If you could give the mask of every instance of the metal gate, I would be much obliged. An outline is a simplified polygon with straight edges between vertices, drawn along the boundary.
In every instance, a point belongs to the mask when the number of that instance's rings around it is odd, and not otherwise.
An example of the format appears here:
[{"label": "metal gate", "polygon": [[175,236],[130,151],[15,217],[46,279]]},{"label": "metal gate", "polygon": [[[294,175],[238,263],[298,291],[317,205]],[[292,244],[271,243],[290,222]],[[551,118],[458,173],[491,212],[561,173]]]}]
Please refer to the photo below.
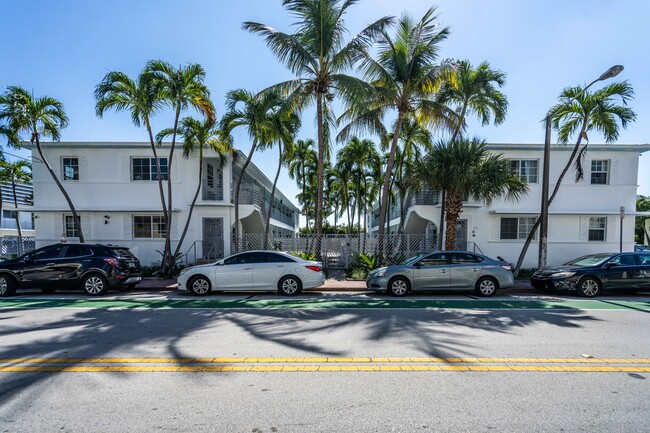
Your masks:
[{"label": "metal gate", "polygon": [[203,218],[203,229],[202,256],[203,260],[214,260],[224,257],[224,253],[223,218]]}]

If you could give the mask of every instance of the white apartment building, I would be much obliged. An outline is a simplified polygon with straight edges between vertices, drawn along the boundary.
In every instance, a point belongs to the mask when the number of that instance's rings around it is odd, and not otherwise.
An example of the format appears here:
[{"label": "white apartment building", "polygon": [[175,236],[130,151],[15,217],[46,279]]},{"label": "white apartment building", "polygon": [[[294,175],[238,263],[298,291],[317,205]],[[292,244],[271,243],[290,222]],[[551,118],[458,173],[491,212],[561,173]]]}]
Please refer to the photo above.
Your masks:
[{"label": "white apartment building", "polygon": [[[129,247],[145,266],[159,263],[164,245],[165,227],[157,178],[157,169],[149,143],[73,142],[48,143],[40,143],[46,157],[70,196],[79,216],[86,243],[109,243]],[[212,152],[204,152],[201,188],[181,250],[187,264],[203,260],[213,260],[229,255],[233,250],[234,215],[233,188],[246,157],[240,152],[234,163],[230,156],[222,166],[218,155]],[[57,242],[76,242],[78,238],[71,212],[63,196],[33,147],[33,160],[34,212],[37,247]],[[161,175],[165,180],[171,175],[173,208],[171,231],[172,248],[176,247],[189,213],[189,208],[199,182],[198,152],[188,159],[182,158],[182,146],[177,145],[170,173],[167,162],[169,143],[157,148],[161,161]],[[258,168],[251,164],[246,169],[240,192],[240,233],[263,233],[272,183]],[[272,234],[293,234],[298,227],[299,209],[277,188],[270,223]],[[167,181],[162,184],[167,198]]]},{"label": "white apartment building", "polygon": [[[637,182],[640,154],[650,150],[650,145],[602,145],[590,144],[584,163],[584,180],[576,183],[574,169],[569,170],[562,182],[557,196],[549,207],[548,238],[548,265],[561,264],[573,258],[590,253],[619,251],[621,244],[624,251],[632,251],[634,247],[634,230],[636,210]],[[458,226],[457,247],[476,251],[492,257],[500,256],[511,262],[517,261],[529,231],[540,211],[542,180],[543,146],[527,144],[488,144],[490,149],[510,160],[512,168],[529,182],[529,193],[519,202],[498,200],[488,205],[471,201],[465,202]],[[438,191],[423,191],[418,194],[410,194],[406,199],[406,215],[404,233],[437,236],[441,209]],[[551,194],[574,146],[570,144],[566,146],[555,145],[551,146],[549,195]],[[539,238],[537,234],[528,249],[522,268],[537,268]],[[390,232],[396,231],[400,221],[400,203],[394,203],[390,210]],[[379,213],[377,207],[369,218],[371,231],[377,231]],[[624,217],[619,216],[624,207]]]}]

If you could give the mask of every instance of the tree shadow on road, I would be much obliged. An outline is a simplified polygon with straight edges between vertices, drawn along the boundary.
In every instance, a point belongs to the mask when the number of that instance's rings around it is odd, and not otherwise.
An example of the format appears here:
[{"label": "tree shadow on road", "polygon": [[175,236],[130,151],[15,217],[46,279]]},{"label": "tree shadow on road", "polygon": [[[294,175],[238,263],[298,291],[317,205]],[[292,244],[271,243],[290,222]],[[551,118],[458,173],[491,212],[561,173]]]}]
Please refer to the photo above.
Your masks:
[{"label": "tree shadow on road", "polygon": [[[505,335],[535,324],[567,328],[580,328],[599,319],[580,310],[572,309],[534,310],[372,309],[286,309],[261,308],[235,310],[219,309],[67,309],[54,311],[48,308],[20,309],[0,309],[0,320],[4,324],[0,334],[0,359],[30,358],[54,358],[163,357],[176,359],[179,365],[184,358],[205,357],[251,357],[279,353],[283,356],[310,357],[370,356],[377,357],[404,355],[387,352],[393,343],[401,343],[401,349],[409,353],[435,357],[480,356],[485,345],[481,343],[482,336],[495,333]],[[0,406],[11,401],[14,408],[20,406],[14,399],[26,401],[36,398],[37,385],[58,373],[0,373]],[[119,380],[125,380],[130,373],[100,373],[113,375]],[[239,335],[239,340],[234,344],[228,335]],[[200,375],[188,375],[189,380],[200,380]]]}]

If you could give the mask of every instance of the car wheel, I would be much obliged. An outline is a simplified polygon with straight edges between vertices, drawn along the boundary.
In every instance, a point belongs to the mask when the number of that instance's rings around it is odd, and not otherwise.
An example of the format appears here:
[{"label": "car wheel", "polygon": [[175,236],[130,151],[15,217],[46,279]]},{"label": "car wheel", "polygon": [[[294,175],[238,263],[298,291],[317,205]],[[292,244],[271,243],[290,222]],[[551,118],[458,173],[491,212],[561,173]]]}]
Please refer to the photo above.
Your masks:
[{"label": "car wheel", "polygon": [[601,291],[601,285],[600,281],[595,278],[591,277],[583,277],[579,282],[577,287],[580,295],[586,297],[594,297],[598,295]]},{"label": "car wheel", "polygon": [[46,294],[51,294],[55,292],[56,290],[57,289],[50,287],[46,287],[48,288],[41,288],[41,291]]},{"label": "car wheel", "polygon": [[294,296],[298,294],[302,291],[302,283],[300,279],[294,276],[284,276],[278,283],[278,290],[279,294],[286,296]]},{"label": "car wheel", "polygon": [[16,290],[16,284],[14,280],[10,277],[4,275],[0,275],[0,297],[5,297],[14,295]]},{"label": "car wheel", "polygon": [[90,296],[100,296],[106,294],[108,291],[108,283],[106,279],[102,276],[98,274],[92,274],[87,276],[83,279],[82,286],[83,290]]},{"label": "car wheel", "polygon": [[410,289],[410,284],[409,280],[403,277],[396,277],[391,279],[388,285],[388,293],[393,296],[402,297],[400,296],[405,296]]},{"label": "car wheel", "polygon": [[188,285],[188,288],[191,293],[196,296],[206,296],[211,290],[211,284],[208,278],[202,276],[198,276],[191,279]]},{"label": "car wheel", "polygon": [[495,293],[498,288],[498,282],[494,278],[488,277],[481,277],[476,284],[475,290],[480,296],[487,297],[491,296]]}]

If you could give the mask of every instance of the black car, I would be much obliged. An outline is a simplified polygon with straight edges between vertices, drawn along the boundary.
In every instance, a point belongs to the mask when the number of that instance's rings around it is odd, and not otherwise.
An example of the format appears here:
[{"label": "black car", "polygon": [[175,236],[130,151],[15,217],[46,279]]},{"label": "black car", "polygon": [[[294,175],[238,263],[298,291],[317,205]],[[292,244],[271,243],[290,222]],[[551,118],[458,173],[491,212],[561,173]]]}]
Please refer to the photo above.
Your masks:
[{"label": "black car", "polygon": [[59,289],[82,288],[87,294],[95,296],[105,294],[110,287],[125,290],[132,288],[141,280],[141,269],[139,260],[126,248],[111,245],[71,244],[60,243],[43,247],[18,258],[0,262],[0,296],[12,296],[17,289],[39,288],[47,294]]},{"label": "black car", "polygon": [[633,292],[640,290],[650,290],[650,251],[642,252],[606,253],[583,256],[571,261],[559,267],[546,269],[535,272],[531,279],[531,284],[536,288],[551,291],[562,289],[577,291],[581,296],[592,297],[609,290],[615,290]]}]

